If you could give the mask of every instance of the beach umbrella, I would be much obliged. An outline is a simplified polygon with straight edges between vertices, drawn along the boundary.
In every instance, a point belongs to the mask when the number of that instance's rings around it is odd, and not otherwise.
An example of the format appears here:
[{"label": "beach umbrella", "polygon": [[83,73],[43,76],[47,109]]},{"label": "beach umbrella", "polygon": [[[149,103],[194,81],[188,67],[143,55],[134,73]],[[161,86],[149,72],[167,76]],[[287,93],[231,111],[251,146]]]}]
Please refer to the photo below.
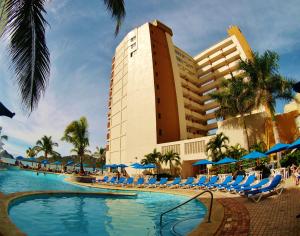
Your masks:
[{"label": "beach umbrella", "polygon": [[118,164],[117,166],[121,168],[124,168],[129,167],[127,165],[123,164]]},{"label": "beach umbrella", "polygon": [[57,165],[61,165],[61,162],[60,161],[56,161],[51,164]]},{"label": "beach umbrella", "polygon": [[229,157],[226,157],[222,159],[215,163],[213,164],[219,165],[224,164],[228,164],[237,162],[238,161],[234,159]]},{"label": "beach umbrella", "polygon": [[16,114],[14,113],[9,110],[0,102],[0,116],[6,116],[10,118],[14,118],[12,117]]},{"label": "beach umbrella", "polygon": [[200,160],[192,164],[193,166],[204,165],[211,164],[215,164],[215,163],[206,159],[201,159],[203,160]]},{"label": "beach umbrella", "polygon": [[27,159],[28,161],[33,162],[37,162],[37,159],[33,157],[31,157]]},{"label": "beach umbrella", "polygon": [[268,155],[274,153],[275,153],[288,149],[290,145],[288,144],[278,143],[276,144],[270,148],[267,152],[264,153]]},{"label": "beach umbrella", "polygon": [[156,168],[156,165],[152,163],[149,163],[149,164],[142,166],[146,169],[152,169]]},{"label": "beach umbrella", "polygon": [[45,165],[50,163],[49,162],[49,161],[45,159],[46,160],[42,160],[41,163]]},{"label": "beach umbrella", "polygon": [[299,148],[300,146],[300,138],[294,141],[294,142],[289,145],[288,149],[292,149]]},{"label": "beach umbrella", "polygon": [[266,157],[268,156],[263,153],[256,151],[254,151],[242,157],[241,160],[248,160],[262,158]]},{"label": "beach umbrella", "polygon": [[74,163],[74,161],[70,160],[69,160],[66,165],[67,166],[73,165]]},{"label": "beach umbrella", "polygon": [[21,160],[26,159],[22,156],[18,156],[17,155],[16,160]]},{"label": "beach umbrella", "polygon": [[111,168],[111,165],[110,164],[106,164],[105,163],[104,168]]}]

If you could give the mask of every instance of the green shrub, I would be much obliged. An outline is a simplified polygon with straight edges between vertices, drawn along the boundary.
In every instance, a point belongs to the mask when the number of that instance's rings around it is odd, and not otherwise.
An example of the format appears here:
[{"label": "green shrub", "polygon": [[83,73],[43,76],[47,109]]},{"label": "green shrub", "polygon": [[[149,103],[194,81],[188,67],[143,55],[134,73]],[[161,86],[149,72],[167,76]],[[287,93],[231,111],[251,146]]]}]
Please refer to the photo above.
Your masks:
[{"label": "green shrub", "polygon": [[292,165],[293,164],[297,165],[297,167],[300,163],[300,150],[297,150],[297,151],[290,153],[289,153],[285,155],[281,158],[280,163],[282,167],[287,167]]}]

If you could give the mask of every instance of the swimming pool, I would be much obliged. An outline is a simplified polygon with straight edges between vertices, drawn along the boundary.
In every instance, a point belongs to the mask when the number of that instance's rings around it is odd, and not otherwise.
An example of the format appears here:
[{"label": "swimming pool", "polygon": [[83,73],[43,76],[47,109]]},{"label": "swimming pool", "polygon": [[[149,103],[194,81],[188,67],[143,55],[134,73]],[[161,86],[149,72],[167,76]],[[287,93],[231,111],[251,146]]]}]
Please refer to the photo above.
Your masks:
[{"label": "swimming pool", "polygon": [[[167,194],[144,192],[137,192],[137,196],[133,197],[87,196],[35,196],[28,198],[20,199],[12,204],[9,211],[9,215],[13,222],[24,232],[30,236],[41,235],[45,236],[50,235],[58,236],[59,235],[115,235],[129,236],[140,235],[159,235],[159,217],[160,213],[184,201],[188,197]],[[109,191],[103,190],[76,186],[63,181],[63,176],[48,174],[45,175],[27,171],[17,171],[9,170],[7,171],[0,171],[0,192],[9,193],[22,191],[43,190],[60,190],[83,191]],[[205,206],[198,201],[193,201],[188,204],[166,216],[164,222],[177,222],[186,218],[193,217],[199,219],[190,225],[184,230],[187,232],[193,229],[205,215],[206,211]],[[172,235],[170,231],[171,224],[166,226],[163,235]]]}]

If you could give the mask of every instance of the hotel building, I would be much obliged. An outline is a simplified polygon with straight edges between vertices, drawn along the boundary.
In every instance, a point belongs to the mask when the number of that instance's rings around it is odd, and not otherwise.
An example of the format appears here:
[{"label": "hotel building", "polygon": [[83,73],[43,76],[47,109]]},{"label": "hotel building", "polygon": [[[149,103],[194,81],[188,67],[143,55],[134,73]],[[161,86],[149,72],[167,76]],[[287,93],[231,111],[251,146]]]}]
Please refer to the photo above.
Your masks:
[{"label": "hotel building", "polygon": [[154,21],[138,27],[129,32],[117,47],[112,62],[112,67],[110,80],[107,142],[107,163],[122,163],[129,164],[140,161],[144,156],[155,148],[163,153],[169,150],[173,150],[179,153],[183,161],[190,161],[205,158],[205,145],[218,127],[214,112],[218,106],[217,102],[210,99],[209,93],[218,89],[223,78],[229,79],[242,73],[238,68],[240,59],[251,58],[252,52],[244,36],[237,26],[231,26],[227,31],[228,35],[226,38],[193,57],[173,44],[172,37],[173,33],[170,28],[158,21]]}]

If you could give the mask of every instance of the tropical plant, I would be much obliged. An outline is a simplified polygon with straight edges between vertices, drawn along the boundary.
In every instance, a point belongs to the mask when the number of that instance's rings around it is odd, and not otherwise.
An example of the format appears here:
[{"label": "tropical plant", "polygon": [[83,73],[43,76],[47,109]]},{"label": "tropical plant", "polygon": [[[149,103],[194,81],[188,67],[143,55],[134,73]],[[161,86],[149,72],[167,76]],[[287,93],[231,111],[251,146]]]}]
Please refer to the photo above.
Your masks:
[{"label": "tropical plant", "polygon": [[96,147],[96,150],[93,155],[95,157],[98,159],[101,167],[102,175],[103,173],[103,168],[106,162],[106,149],[101,147],[102,148]]},{"label": "tropical plant", "polygon": [[[9,50],[12,66],[15,72],[15,77],[17,81],[21,95],[22,102],[27,110],[31,112],[36,108],[40,98],[45,92],[48,82],[50,71],[50,54],[46,45],[45,28],[48,23],[44,17],[47,13],[45,7],[47,0],[1,0],[0,5],[0,26],[4,28],[0,31],[0,36],[7,35],[10,40]],[[116,20],[115,34],[118,34],[121,24],[125,16],[125,7],[124,0],[104,0],[104,3],[108,10],[111,14],[112,18]]]},{"label": "tropical plant", "polygon": [[286,168],[287,167],[291,166],[293,164],[297,166],[299,166],[300,164],[300,150],[296,150],[296,151],[289,153],[288,153],[281,158],[280,162],[281,166]]},{"label": "tropical plant", "polygon": [[216,162],[225,156],[225,151],[226,151],[228,147],[229,139],[222,131],[221,133],[217,134],[212,138],[209,141],[206,145],[206,150],[207,154],[211,157],[212,161]]},{"label": "tropical plant", "polygon": [[80,158],[80,174],[84,174],[83,162],[83,158],[85,154],[91,152],[86,148],[89,146],[88,129],[88,123],[86,117],[82,117],[78,120],[76,120],[70,123],[66,128],[64,132],[64,137],[63,135],[62,140],[70,143],[75,147],[70,151],[77,153],[77,154]]},{"label": "tropical plant", "polygon": [[26,153],[27,157],[32,158],[30,157],[35,157],[36,155],[36,150],[35,152],[34,148],[29,147],[26,151]]},{"label": "tropical plant", "polygon": [[267,145],[264,143],[266,142],[260,141],[256,143],[254,143],[254,144],[250,146],[250,151],[256,151],[261,152],[263,153],[267,151]]},{"label": "tropical plant", "polygon": [[221,119],[226,119],[230,117],[235,117],[240,115],[240,119],[239,119],[241,127],[243,127],[243,134],[245,146],[248,151],[249,149],[249,139],[245,119],[245,115],[250,114],[253,109],[254,109],[255,105],[255,94],[250,84],[240,77],[232,77],[232,78],[228,80],[223,80],[221,85],[221,89],[217,91],[210,94],[211,98],[216,100],[220,106],[218,110],[216,111],[216,115],[218,119],[223,118]]},{"label": "tropical plant", "polygon": [[246,75],[249,79],[249,82],[255,91],[255,103],[257,107],[262,105],[271,119],[275,142],[280,144],[280,139],[278,129],[276,123],[275,111],[276,103],[277,99],[282,99],[288,101],[292,99],[293,97],[292,87],[295,82],[292,80],[286,78],[279,73],[279,56],[276,52],[270,51],[266,51],[262,54],[254,53],[252,59],[243,61],[243,59],[240,63],[240,69],[244,71]]},{"label": "tropical plant", "polygon": [[141,164],[145,165],[153,163],[154,164],[157,166],[157,173],[159,174],[161,168],[161,164],[163,160],[161,159],[163,158],[162,154],[155,149],[154,149],[152,153],[149,153],[144,156],[144,157],[146,157],[141,160]]},{"label": "tropical plant", "polygon": [[44,135],[41,139],[36,142],[36,146],[33,147],[34,152],[35,150],[36,155],[41,152],[44,152],[44,158],[47,159],[48,157],[48,155],[57,155],[58,153],[53,150],[53,148],[58,146],[58,144],[52,141],[52,138],[53,137]]},{"label": "tropical plant", "polygon": [[247,151],[246,149],[242,148],[240,144],[237,144],[233,146],[229,146],[226,151],[225,154],[227,156],[238,160],[239,159],[243,156],[246,155]]},{"label": "tropical plant", "polygon": [[172,150],[171,150],[167,152],[163,155],[162,159],[163,163],[165,163],[167,166],[169,163],[170,171],[171,176],[172,174],[173,165],[177,166],[181,165],[180,159],[181,159],[178,153],[177,153]]}]

